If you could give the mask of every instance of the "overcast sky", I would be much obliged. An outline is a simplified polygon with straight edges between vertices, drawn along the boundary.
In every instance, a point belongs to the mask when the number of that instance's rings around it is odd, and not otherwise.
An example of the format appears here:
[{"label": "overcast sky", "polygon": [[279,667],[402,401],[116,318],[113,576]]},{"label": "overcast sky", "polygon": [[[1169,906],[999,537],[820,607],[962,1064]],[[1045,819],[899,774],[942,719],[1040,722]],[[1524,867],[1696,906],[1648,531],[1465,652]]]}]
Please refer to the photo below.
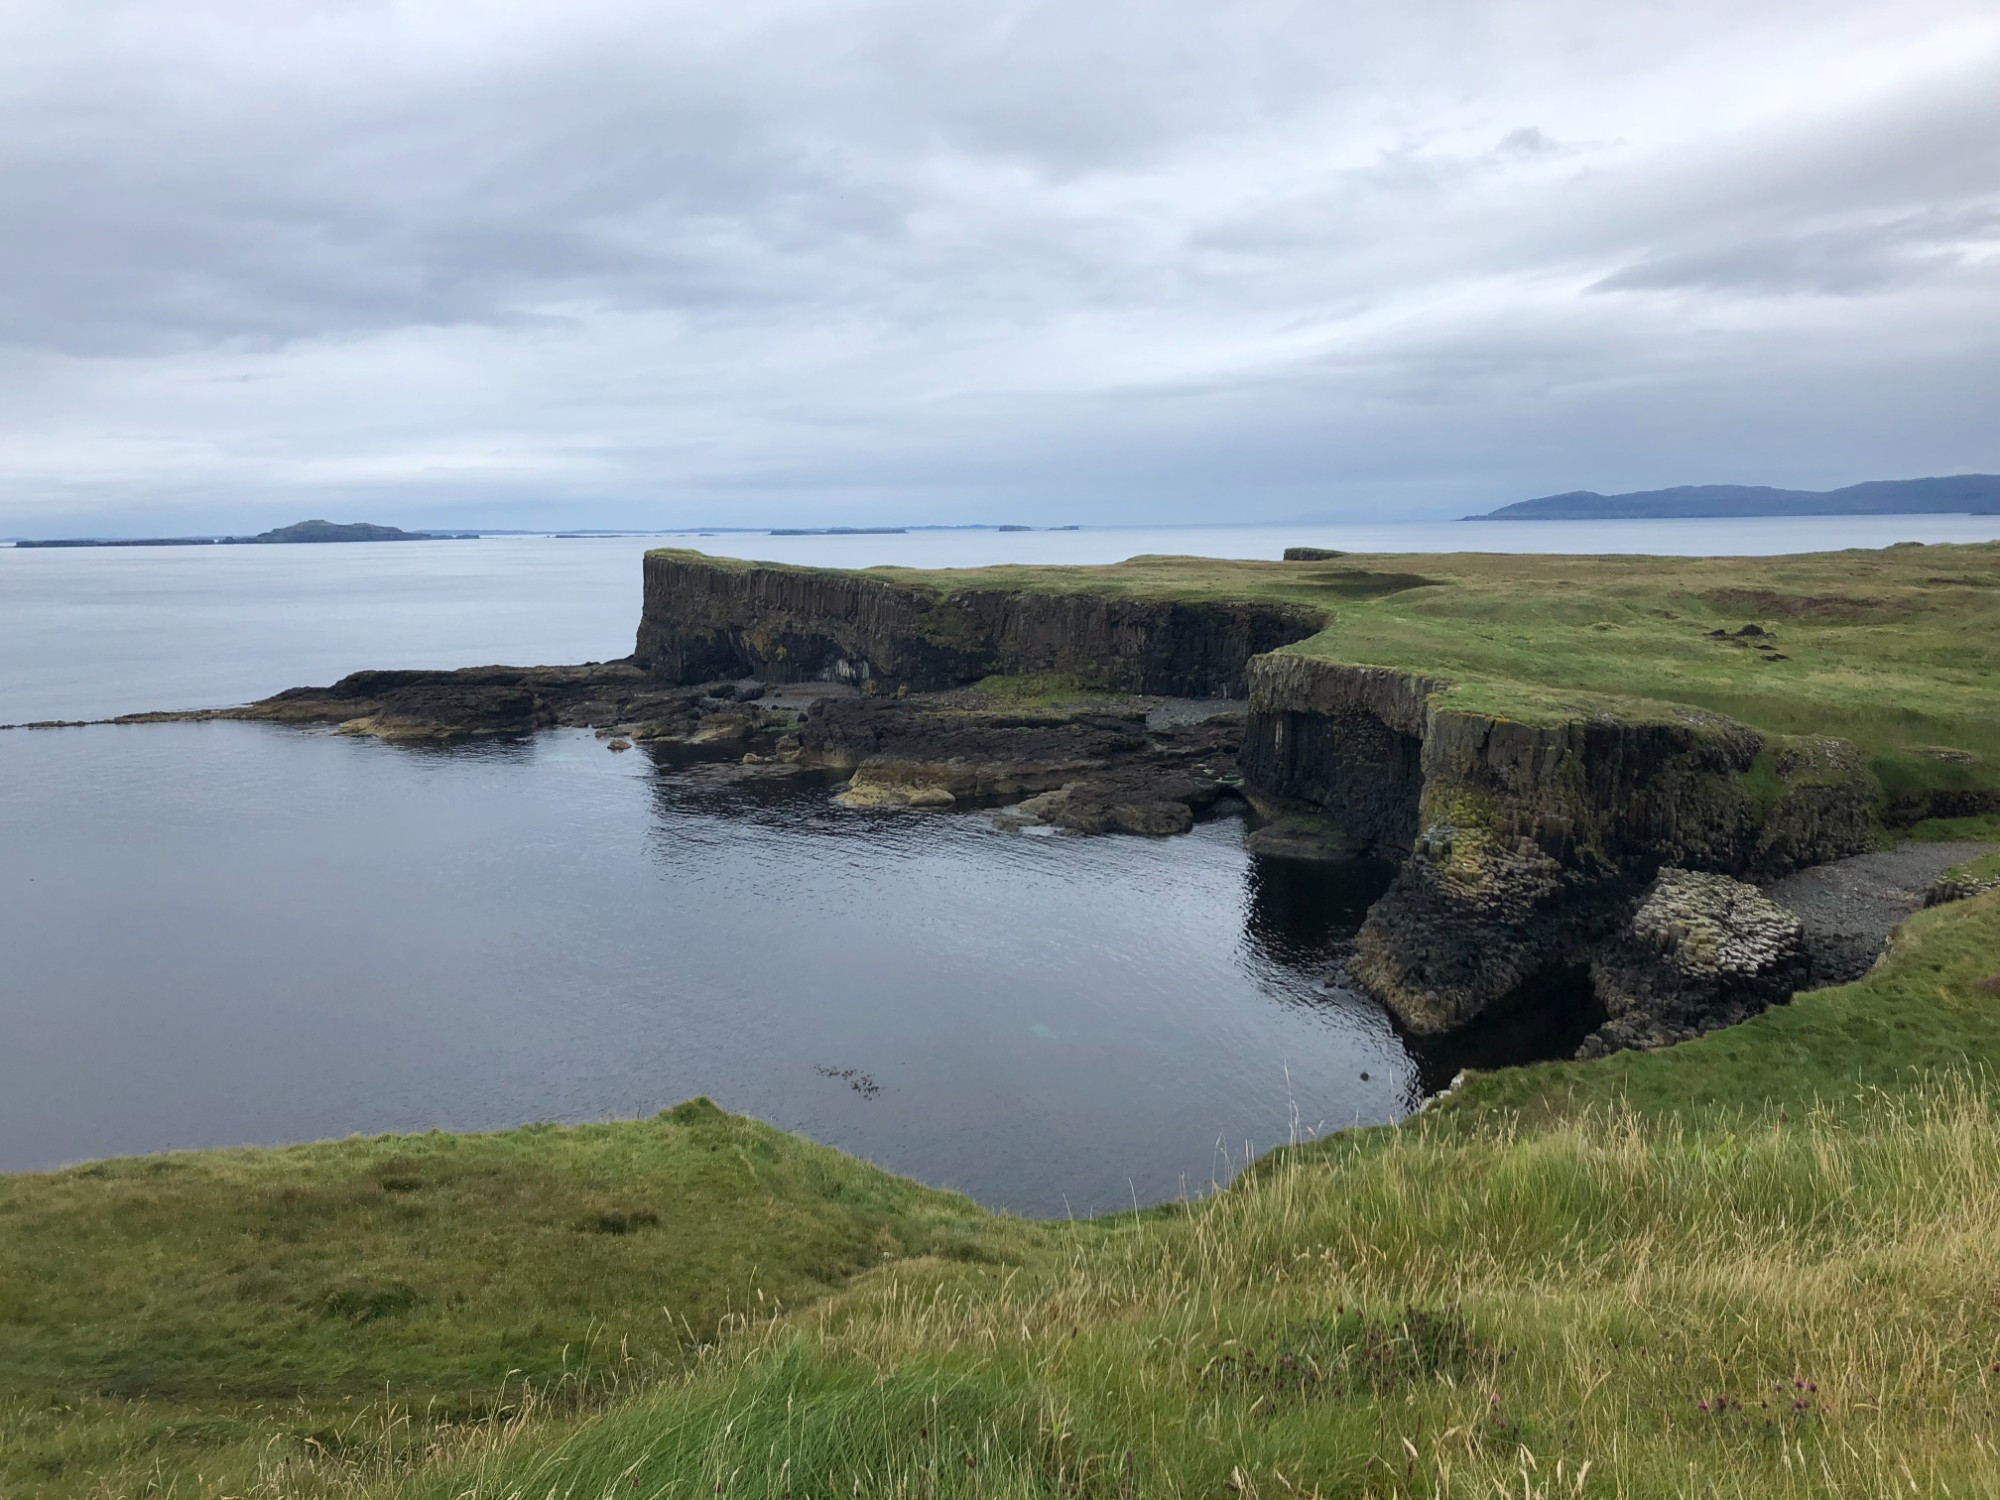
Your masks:
[{"label": "overcast sky", "polygon": [[0,535],[257,527],[304,517],[496,525],[1196,521],[1453,515],[1547,492],[1734,481],[1820,488],[1871,478],[2000,469],[2000,5],[1993,0],[1385,0],[1371,5],[1273,0],[810,0],[0,0]]}]

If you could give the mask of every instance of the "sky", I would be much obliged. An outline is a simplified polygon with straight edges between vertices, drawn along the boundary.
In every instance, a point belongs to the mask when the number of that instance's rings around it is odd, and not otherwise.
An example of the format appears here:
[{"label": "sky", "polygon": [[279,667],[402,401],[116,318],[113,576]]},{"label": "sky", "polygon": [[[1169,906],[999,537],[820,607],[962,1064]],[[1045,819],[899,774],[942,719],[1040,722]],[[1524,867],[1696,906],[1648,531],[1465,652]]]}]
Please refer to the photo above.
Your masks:
[{"label": "sky", "polygon": [[1981,0],[1413,0],[1368,5],[1278,0],[808,0],[0,0],[0,536],[256,529],[305,517],[480,526],[1107,524],[1433,518],[1554,492],[1726,482],[1821,488],[1870,479],[2000,469],[2000,8]]}]

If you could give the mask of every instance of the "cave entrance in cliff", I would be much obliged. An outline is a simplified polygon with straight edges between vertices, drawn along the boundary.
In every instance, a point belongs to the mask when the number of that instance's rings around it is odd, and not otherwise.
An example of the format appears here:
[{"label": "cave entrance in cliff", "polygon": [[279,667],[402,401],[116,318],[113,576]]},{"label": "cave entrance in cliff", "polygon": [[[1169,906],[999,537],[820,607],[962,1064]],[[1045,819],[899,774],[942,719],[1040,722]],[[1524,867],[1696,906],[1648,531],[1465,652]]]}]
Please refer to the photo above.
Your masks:
[{"label": "cave entrance in cliff", "polygon": [[1606,1014],[1586,964],[1566,963],[1547,965],[1496,1002],[1468,1026],[1448,1036],[1404,1039],[1418,1065],[1419,1085],[1425,1094],[1439,1092],[1462,1068],[1488,1070],[1573,1057],[1584,1039],[1604,1023]]}]

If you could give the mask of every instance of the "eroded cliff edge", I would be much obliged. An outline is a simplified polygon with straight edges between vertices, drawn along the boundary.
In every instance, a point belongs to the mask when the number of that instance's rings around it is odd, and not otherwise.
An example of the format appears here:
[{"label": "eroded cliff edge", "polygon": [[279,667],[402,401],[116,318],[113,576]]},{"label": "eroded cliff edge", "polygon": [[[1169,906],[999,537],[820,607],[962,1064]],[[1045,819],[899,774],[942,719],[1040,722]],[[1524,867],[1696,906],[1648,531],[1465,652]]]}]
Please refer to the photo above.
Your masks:
[{"label": "eroded cliff edge", "polygon": [[[2000,548],[1960,547],[1788,559],[1777,587],[1746,591],[1740,560],[1426,557],[1421,575],[1400,559],[1305,555],[1279,563],[1145,556],[1110,568],[843,572],[662,552],[645,559],[645,607],[633,658],[594,666],[357,674],[336,684],[198,716],[319,720],[394,739],[520,733],[547,724],[596,725],[611,741],[741,745],[740,777],[813,773],[849,779],[841,799],[856,807],[1018,802],[1004,822],[1173,834],[1232,798],[1239,741],[1242,790],[1271,821],[1252,836],[1267,853],[1338,858],[1364,847],[1396,858],[1400,872],[1361,930],[1348,973],[1418,1033],[1443,1033],[1560,994],[1593,996],[1600,1013],[1589,1049],[1661,1045],[1745,1017],[1806,985],[1854,978],[1852,954],[1772,900],[1762,883],[1871,849],[1888,823],[2000,810],[1982,615],[2000,591]],[[1148,703],[1083,693],[1044,702],[1056,679],[1070,688],[1179,698],[1248,697],[1250,715],[1154,724]],[[1791,728],[1827,723],[1859,739],[1765,733],[1717,711],[1755,711]],[[1750,606],[1776,624],[1736,623]]]},{"label": "eroded cliff edge", "polygon": [[[1531,722],[1456,706],[1450,685],[1440,679],[1280,652],[1258,658],[1249,670],[1251,714],[1242,758],[1247,788],[1270,806],[1308,805],[1402,861],[1399,876],[1360,931],[1350,973],[1418,1034],[1451,1031],[1511,1002],[1536,981],[1561,971],[1587,971],[1607,1012],[1606,1045],[1664,1041],[1705,1028],[1704,1016],[1743,1014],[1788,995],[1802,977],[1800,944],[1746,882],[1872,848],[1876,787],[1858,750],[1839,739],[1771,736],[1701,709],[1655,704],[1643,713],[1581,704]],[[1735,934],[1768,929],[1769,940],[1736,942]]]},{"label": "eroded cliff edge", "polygon": [[997,674],[1062,674],[1086,686],[1120,692],[1188,697],[1243,697],[1248,660],[1318,632],[1327,618],[1321,610],[1285,603],[1162,600],[1093,592],[1049,593],[997,588],[950,588],[947,573],[913,583],[866,574],[717,559],[689,551],[650,552],[644,562],[644,603],[633,662],[658,679],[679,684],[750,677],[772,682],[843,681],[913,691],[945,689]]}]

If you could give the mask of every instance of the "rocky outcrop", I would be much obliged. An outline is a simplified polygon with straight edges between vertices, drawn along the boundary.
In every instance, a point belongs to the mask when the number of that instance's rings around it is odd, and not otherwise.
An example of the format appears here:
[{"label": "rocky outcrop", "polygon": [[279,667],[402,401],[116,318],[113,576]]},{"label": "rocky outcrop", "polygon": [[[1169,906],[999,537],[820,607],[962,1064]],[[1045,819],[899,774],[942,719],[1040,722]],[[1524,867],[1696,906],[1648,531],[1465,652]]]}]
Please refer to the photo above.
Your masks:
[{"label": "rocky outcrop", "polygon": [[[645,610],[632,660],[578,667],[363,673],[212,716],[332,721],[353,732],[412,739],[519,733],[550,725],[598,725],[622,741],[746,747],[730,776],[817,770],[849,778],[840,799],[854,808],[1012,803],[1002,821],[1090,832],[1177,833],[1230,790],[1239,756],[1244,794],[1265,820],[1253,847],[1286,858],[1390,854],[1401,870],[1361,927],[1347,971],[1418,1034],[1447,1032],[1527,999],[1544,975],[1592,973],[1608,1018],[1596,1046],[1654,1045],[1763,1005],[1796,979],[1793,948],[1739,883],[1854,854],[1873,845],[1875,783],[1853,747],[1835,739],[1774,737],[1696,708],[1577,700],[1517,717],[1485,710],[1441,676],[1334,662],[1282,648],[1324,625],[1321,612],[1292,605],[962,588],[890,573],[830,572],[660,552],[645,559]],[[1130,694],[1249,698],[1249,719],[1151,724],[1137,705],[1028,712],[995,709],[984,693],[926,694],[996,674],[1051,674]],[[1333,571],[1327,588],[1352,592],[1429,586],[1415,575]],[[760,702],[767,681],[850,685],[789,690],[814,699],[803,718]]]},{"label": "rocky outcrop", "polygon": [[1927,908],[1969,900],[1996,890],[2000,890],[2000,875],[1982,877],[1954,872],[1948,872],[1936,880],[1924,893],[1923,906]]},{"label": "rocky outcrop", "polygon": [[1143,712],[1017,713],[973,710],[923,699],[828,698],[814,704],[799,733],[780,752],[797,764],[852,775],[837,800],[850,807],[926,807],[1014,802],[1003,818],[1006,826],[1049,825],[1080,832],[1178,833],[1191,826],[1195,813],[1221,796],[1241,742],[1241,720],[1233,719],[1149,731]]},{"label": "rocky outcrop", "polygon": [[954,590],[872,574],[735,562],[671,550],[646,557],[644,603],[634,662],[662,682],[682,683],[749,676],[775,682],[849,681],[880,689],[936,690],[999,674],[1063,674],[1085,685],[1114,691],[1188,697],[1243,696],[1248,660],[1315,632],[1325,621],[1320,612],[1288,604],[1147,600],[1092,593],[1047,593],[973,588]]},{"label": "rocky outcrop", "polygon": [[346,732],[402,741],[439,741],[522,734],[549,727],[625,726],[634,739],[698,743],[740,739],[781,726],[778,718],[746,704],[733,683],[668,688],[627,661],[551,667],[477,667],[450,671],[380,670],[352,673],[329,686],[293,688],[244,707],[146,718],[241,719],[296,723],[333,723]]},{"label": "rocky outcrop", "polygon": [[1249,793],[1317,808],[1335,823],[1404,861],[1397,880],[1364,922],[1349,971],[1418,1034],[1444,1033],[1514,1002],[1544,973],[1587,963],[1620,931],[1641,892],[1666,865],[1729,874],[1774,873],[1860,851],[1872,845],[1871,779],[1854,748],[1836,740],[1772,738],[1717,715],[1662,705],[1641,715],[1584,707],[1527,722],[1453,707],[1445,682],[1419,675],[1279,653],[1253,663],[1244,768]]},{"label": "rocky outcrop", "polygon": [[1606,1023],[1585,1040],[1577,1055],[1588,1057],[1631,1048],[1658,1048],[1745,1020],[1772,1005],[1785,1003],[1807,980],[1810,967],[1801,919],[1752,886],[1720,874],[1669,868],[1661,871],[1621,929],[1600,947],[1592,966],[1593,988],[1606,1013]]},{"label": "rocky outcrop", "polygon": [[1364,856],[1369,851],[1366,843],[1324,816],[1308,813],[1286,813],[1271,819],[1252,829],[1246,837],[1245,846],[1251,853],[1266,857],[1321,862],[1345,862]]}]

